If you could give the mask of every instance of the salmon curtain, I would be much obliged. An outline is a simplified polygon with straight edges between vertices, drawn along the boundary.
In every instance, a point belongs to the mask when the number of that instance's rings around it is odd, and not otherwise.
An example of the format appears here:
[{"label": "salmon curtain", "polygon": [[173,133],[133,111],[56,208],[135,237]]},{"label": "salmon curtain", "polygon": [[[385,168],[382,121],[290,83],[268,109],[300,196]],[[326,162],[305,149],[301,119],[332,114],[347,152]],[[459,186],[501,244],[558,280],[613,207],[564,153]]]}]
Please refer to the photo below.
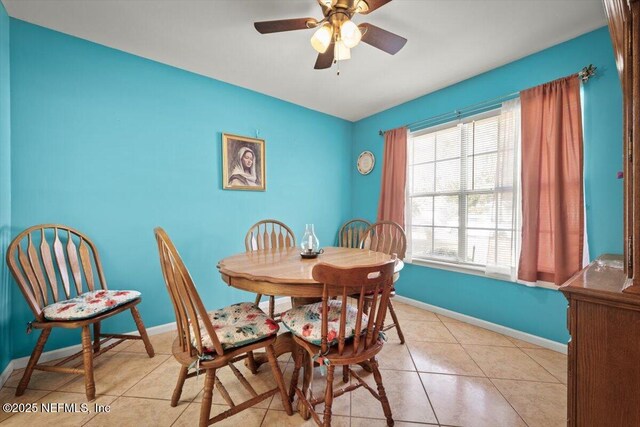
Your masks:
[{"label": "salmon curtain", "polygon": [[407,156],[407,129],[404,127],[385,132],[385,138],[381,190],[378,211],[378,221],[393,221],[405,228],[405,199]]},{"label": "salmon curtain", "polygon": [[560,285],[582,268],[584,225],[583,176],[583,142],[581,116],[580,83],[578,76],[574,75],[521,92],[522,190],[522,243],[518,274],[519,279],[527,282],[546,281]]}]

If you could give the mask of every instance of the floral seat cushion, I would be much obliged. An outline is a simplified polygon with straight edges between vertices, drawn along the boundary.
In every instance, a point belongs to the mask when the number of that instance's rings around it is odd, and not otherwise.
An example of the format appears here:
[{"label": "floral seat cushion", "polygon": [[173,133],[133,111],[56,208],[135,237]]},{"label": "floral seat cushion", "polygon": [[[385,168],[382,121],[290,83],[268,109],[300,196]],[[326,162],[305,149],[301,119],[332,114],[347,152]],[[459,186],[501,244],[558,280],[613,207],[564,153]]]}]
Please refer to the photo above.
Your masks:
[{"label": "floral seat cushion", "polygon": [[48,320],[80,320],[90,318],[111,310],[119,306],[134,300],[140,297],[140,292],[129,290],[101,290],[83,293],[74,298],[47,305],[44,309],[44,317]]},{"label": "floral seat cushion", "polygon": [[[207,313],[223,349],[229,349],[249,344],[263,339],[270,336],[277,334],[279,328],[275,321],[270,318],[255,304],[248,302],[243,302],[212,311]],[[213,343],[202,321],[199,319],[200,330],[203,347],[206,353],[211,353],[215,352]],[[197,347],[197,339],[192,328],[191,333],[192,344]]]},{"label": "floral seat cushion", "polygon": [[[318,302],[293,308],[289,310],[282,315],[282,322],[293,334],[315,345],[321,345],[322,309],[322,302]],[[327,340],[329,345],[336,344],[340,326],[341,306],[341,301],[335,300],[328,300],[328,325]],[[345,339],[352,338],[355,334],[356,323],[358,312],[356,307],[348,305],[346,315]],[[362,314],[361,332],[365,330],[368,320],[367,315]]]}]

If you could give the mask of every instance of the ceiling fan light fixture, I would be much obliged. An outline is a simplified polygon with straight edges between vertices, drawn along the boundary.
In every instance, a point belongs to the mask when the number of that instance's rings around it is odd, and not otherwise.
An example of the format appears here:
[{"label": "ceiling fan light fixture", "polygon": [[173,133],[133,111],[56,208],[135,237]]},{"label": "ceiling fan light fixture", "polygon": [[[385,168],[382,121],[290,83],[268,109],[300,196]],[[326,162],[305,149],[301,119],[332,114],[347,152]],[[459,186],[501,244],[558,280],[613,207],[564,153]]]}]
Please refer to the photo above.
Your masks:
[{"label": "ceiling fan light fixture", "polygon": [[350,52],[350,48],[346,46],[344,42],[341,40],[336,42],[335,47],[334,59],[337,61],[347,60],[351,58]]},{"label": "ceiling fan light fixture", "polygon": [[350,20],[346,20],[340,27],[340,35],[341,39],[344,43],[347,48],[352,48],[356,46],[360,41],[363,35],[357,25]]},{"label": "ceiling fan light fixture", "polygon": [[327,24],[321,26],[318,30],[316,30],[311,39],[311,45],[317,52],[321,53],[325,53],[331,43],[333,34],[333,29],[331,25]]},{"label": "ceiling fan light fixture", "polygon": [[357,4],[355,8],[356,13],[366,13],[369,9],[369,5],[364,0],[360,0]]}]

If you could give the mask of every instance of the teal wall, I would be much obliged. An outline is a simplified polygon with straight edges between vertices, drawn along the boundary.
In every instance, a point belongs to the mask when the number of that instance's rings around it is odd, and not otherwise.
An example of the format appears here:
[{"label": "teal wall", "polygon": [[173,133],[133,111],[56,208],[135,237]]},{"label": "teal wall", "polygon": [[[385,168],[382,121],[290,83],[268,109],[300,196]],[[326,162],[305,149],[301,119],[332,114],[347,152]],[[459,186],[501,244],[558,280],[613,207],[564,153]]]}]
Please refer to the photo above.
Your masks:
[{"label": "teal wall", "polygon": [[[377,130],[394,128],[421,119],[433,116],[527,88],[576,72],[591,62],[598,67],[598,75],[586,84],[583,91],[585,170],[585,197],[590,251],[592,258],[603,253],[622,253],[622,181],[616,179],[616,172],[622,168],[622,132],[621,91],[608,30],[604,27],[553,47],[356,122],[353,137],[352,162],[362,150],[371,150],[381,162],[383,150],[383,141]],[[405,296],[559,342],[565,342],[568,338],[565,315],[566,300],[559,292],[540,288],[531,288],[512,283],[409,264],[403,272],[398,292]],[[352,216],[375,220],[381,177],[381,166],[377,166],[369,176],[362,176],[354,170],[352,174]]]},{"label": "teal wall", "polygon": [[[12,235],[36,223],[51,222],[69,224],[87,233],[99,247],[110,289],[129,288],[142,291],[141,313],[147,327],[175,321],[162,278],[152,228],[162,225],[174,241],[192,275],[208,309],[253,298],[225,285],[216,270],[217,260],[244,250],[243,240],[249,226],[262,218],[277,218],[290,225],[300,238],[306,223],[313,223],[321,243],[333,242],[336,231],[349,214],[352,123],[267,96],[20,21],[11,18],[12,160]],[[257,136],[266,139],[267,192],[224,191],[221,187],[221,132]],[[15,298],[12,315],[15,358],[29,354],[34,346],[36,334],[25,336],[25,323],[33,317],[23,298]],[[54,331],[48,349],[79,343],[79,334]],[[107,331],[136,329],[127,314],[104,326]]]},{"label": "teal wall", "polygon": [[[332,117],[260,94],[7,17],[0,7],[0,217],[5,249],[7,238],[36,223],[53,222],[69,224],[88,233],[99,246],[110,287],[139,289],[144,296],[140,309],[148,327],[174,321],[161,276],[152,229],[161,224],[173,238],[193,276],[208,307],[213,308],[251,297],[224,285],[214,267],[220,258],[243,250],[242,240],[248,227],[260,218],[275,217],[287,222],[299,236],[306,222],[314,222],[322,244],[333,242],[337,227],[350,216],[375,219],[380,182],[381,162],[369,176],[360,176],[353,166],[356,156],[366,148],[382,159],[382,141],[377,132],[545,82],[574,72],[591,62],[598,67],[598,75],[584,87],[586,197],[591,255],[622,251],[622,183],[614,178],[621,166],[621,95],[608,31],[604,28],[354,123]],[[398,287],[402,295],[561,342],[566,341],[565,300],[558,292],[408,264]],[[263,137],[267,139],[267,192],[222,191],[221,186],[221,132]],[[16,291],[12,300],[4,269],[0,289],[0,371],[10,359],[30,354],[37,334],[25,335],[25,323],[33,318],[23,298]],[[78,332],[54,331],[46,350],[79,343]],[[119,316],[104,327],[115,332],[135,329],[128,316]]]},{"label": "teal wall", "polygon": [[2,373],[12,358],[12,340],[10,339],[11,287],[8,270],[3,258],[10,239],[11,213],[11,130],[10,95],[10,20],[2,3],[0,1],[0,374]]}]

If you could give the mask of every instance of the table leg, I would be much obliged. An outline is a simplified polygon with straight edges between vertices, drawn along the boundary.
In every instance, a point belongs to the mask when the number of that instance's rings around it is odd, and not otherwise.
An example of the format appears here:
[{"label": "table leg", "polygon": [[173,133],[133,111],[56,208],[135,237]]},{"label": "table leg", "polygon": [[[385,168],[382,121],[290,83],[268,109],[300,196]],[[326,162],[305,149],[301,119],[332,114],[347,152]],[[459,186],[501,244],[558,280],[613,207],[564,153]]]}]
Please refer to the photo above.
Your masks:
[{"label": "table leg", "polygon": [[[282,334],[278,335],[274,344],[274,349],[276,358],[286,353],[293,353],[295,346],[291,332],[287,332]],[[253,370],[249,359],[245,359],[245,366],[251,370],[255,375],[263,363],[268,363],[268,359],[266,353],[263,352],[259,353],[253,352],[253,367],[255,367],[255,371]]]},{"label": "table leg", "polygon": [[[303,381],[301,390],[304,396],[308,396],[308,392],[313,374],[314,364],[308,352],[304,350],[303,359]],[[308,420],[311,416],[311,415],[306,405],[298,399],[298,410],[301,416],[304,420]]]}]

